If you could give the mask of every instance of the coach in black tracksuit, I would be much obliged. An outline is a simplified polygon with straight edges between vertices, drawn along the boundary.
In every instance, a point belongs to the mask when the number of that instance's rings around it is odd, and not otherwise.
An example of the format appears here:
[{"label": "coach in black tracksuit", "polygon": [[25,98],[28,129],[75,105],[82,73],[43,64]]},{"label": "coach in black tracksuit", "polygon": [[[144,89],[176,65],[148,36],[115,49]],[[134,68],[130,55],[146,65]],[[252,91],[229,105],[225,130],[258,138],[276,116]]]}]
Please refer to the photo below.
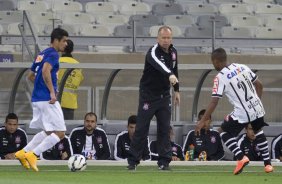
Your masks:
[{"label": "coach in black tracksuit", "polygon": [[158,30],[158,43],[149,49],[146,56],[145,64],[142,78],[140,79],[139,101],[136,130],[131,143],[128,160],[128,169],[131,170],[136,169],[136,165],[139,164],[143,150],[146,145],[146,140],[149,130],[150,122],[154,115],[156,116],[157,124],[157,138],[159,159],[158,162],[159,169],[165,170],[169,169],[169,165],[172,155],[169,134],[171,114],[171,103],[170,86],[173,85],[175,93],[175,103],[178,105],[180,101],[177,61],[177,52],[172,43],[172,33],[171,28],[164,26]]}]

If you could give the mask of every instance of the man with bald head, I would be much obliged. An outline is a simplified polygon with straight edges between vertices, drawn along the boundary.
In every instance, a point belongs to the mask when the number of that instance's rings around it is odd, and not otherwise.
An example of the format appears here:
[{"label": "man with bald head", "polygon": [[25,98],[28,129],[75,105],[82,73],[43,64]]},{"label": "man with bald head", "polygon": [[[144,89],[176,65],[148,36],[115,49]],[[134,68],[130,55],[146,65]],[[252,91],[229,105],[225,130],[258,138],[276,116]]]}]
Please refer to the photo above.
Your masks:
[{"label": "man with bald head", "polygon": [[157,137],[158,153],[159,157],[158,162],[158,166],[160,170],[168,170],[172,156],[169,132],[170,128],[171,110],[171,98],[170,89],[172,85],[174,89],[174,104],[179,105],[180,101],[178,71],[177,51],[172,44],[172,31],[170,27],[166,26],[163,26],[158,29],[157,43],[149,49],[146,55],[144,68],[142,77],[140,81],[139,90],[139,103],[137,117],[136,129],[130,147],[128,161],[128,170],[135,170],[140,161],[146,142],[151,119],[155,116],[157,123]]}]

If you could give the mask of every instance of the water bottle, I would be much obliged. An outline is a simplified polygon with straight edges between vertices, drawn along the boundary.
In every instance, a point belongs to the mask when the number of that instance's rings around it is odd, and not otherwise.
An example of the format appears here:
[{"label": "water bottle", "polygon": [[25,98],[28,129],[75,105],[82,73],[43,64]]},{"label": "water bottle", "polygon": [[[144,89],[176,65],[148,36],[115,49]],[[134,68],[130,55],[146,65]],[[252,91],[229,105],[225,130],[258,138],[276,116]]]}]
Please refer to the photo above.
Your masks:
[{"label": "water bottle", "polygon": [[190,145],[189,146],[189,160],[192,161],[194,160],[194,145],[192,144]]},{"label": "water bottle", "polygon": [[186,151],[185,156],[185,161],[189,161],[189,151]]}]

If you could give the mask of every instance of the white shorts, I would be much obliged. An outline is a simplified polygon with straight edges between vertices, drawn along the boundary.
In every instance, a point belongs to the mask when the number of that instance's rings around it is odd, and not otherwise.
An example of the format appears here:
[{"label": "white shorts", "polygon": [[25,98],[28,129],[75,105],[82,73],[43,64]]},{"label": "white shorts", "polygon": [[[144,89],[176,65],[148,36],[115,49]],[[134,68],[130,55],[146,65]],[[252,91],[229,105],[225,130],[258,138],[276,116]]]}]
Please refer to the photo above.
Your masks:
[{"label": "white shorts", "polygon": [[55,104],[51,104],[50,105],[48,101],[42,101],[38,102],[32,102],[33,110],[33,118],[30,123],[30,128],[38,129],[42,129],[45,131],[66,131],[66,127],[62,110],[60,105],[58,101],[55,102]]}]

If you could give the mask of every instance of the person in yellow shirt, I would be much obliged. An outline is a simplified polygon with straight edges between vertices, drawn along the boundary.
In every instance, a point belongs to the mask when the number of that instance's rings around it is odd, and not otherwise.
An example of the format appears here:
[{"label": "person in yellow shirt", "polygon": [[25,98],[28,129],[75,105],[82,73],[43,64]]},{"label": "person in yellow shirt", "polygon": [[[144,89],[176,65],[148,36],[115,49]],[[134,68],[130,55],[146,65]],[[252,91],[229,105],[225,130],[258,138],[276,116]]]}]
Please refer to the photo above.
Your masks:
[{"label": "person in yellow shirt", "polygon": [[[74,69],[68,77],[65,84],[61,100],[61,105],[63,112],[65,121],[66,120],[70,120],[74,119],[74,110],[78,108],[77,99],[77,90],[84,78],[83,74],[81,69]],[[67,39],[67,45],[62,55],[59,60],[60,63],[69,63],[73,64],[75,63],[79,63],[77,60],[72,57],[73,46],[74,46],[73,42],[69,39],[68,41]],[[66,70],[67,69],[60,69],[58,75],[58,85],[60,85],[62,78],[63,77]]]}]

